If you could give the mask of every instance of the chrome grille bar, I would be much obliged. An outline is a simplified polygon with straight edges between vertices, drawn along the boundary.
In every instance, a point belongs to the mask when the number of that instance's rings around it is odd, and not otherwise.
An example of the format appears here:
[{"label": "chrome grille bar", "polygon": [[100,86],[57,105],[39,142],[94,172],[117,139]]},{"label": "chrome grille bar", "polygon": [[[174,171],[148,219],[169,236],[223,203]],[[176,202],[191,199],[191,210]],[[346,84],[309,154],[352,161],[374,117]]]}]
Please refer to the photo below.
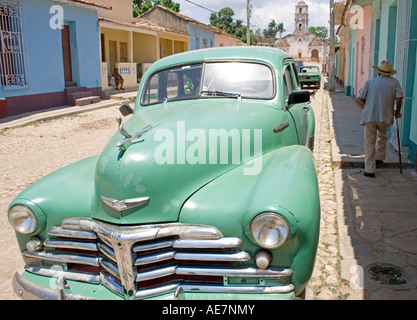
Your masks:
[{"label": "chrome grille bar", "polygon": [[22,253],[24,257],[54,262],[65,263],[70,263],[86,265],[95,266],[99,266],[99,258],[95,256],[86,255],[82,254],[75,254],[59,253],[39,252],[35,252],[25,251]]},{"label": "chrome grille bar", "polygon": [[[113,292],[123,297],[143,298],[183,289],[188,292],[200,291],[211,292],[278,292],[291,289],[291,279],[293,271],[289,269],[270,269],[263,270],[245,266],[238,267],[241,263],[252,259],[248,253],[239,249],[242,243],[241,239],[233,237],[225,237],[217,228],[208,226],[173,223],[133,226],[118,226],[91,219],[79,218],[73,218],[62,221],[61,226],[49,228],[48,234],[53,238],[44,240],[44,245],[49,251],[33,252],[26,251],[22,253],[27,259],[27,270],[33,273],[53,277],[55,273],[51,268],[51,264],[38,263],[44,261],[60,264],[66,264],[65,278],[97,284],[100,283]],[[235,285],[226,278],[242,277],[263,278],[257,285]],[[83,251],[92,252],[88,254]]]},{"label": "chrome grille bar", "polygon": [[205,261],[230,261],[228,262],[237,261],[247,261],[251,259],[250,255],[247,253],[243,251],[240,252],[228,254],[214,253],[187,253],[177,252],[174,257],[175,259],[180,260],[184,260]]},{"label": "chrome grille bar", "polygon": [[52,236],[59,237],[65,237],[81,239],[91,240],[95,240],[98,238],[97,237],[96,233],[88,231],[84,231],[76,230],[65,229],[61,227],[53,227],[49,229],[48,234]]},{"label": "chrome grille bar", "polygon": [[65,241],[55,240],[46,239],[44,242],[44,246],[47,247],[54,248],[52,247],[58,248],[73,249],[78,250],[97,251],[98,247],[96,243],[90,242]]},{"label": "chrome grille bar", "polygon": [[238,238],[227,237],[219,239],[181,239],[173,241],[173,248],[179,248],[186,249],[184,248],[199,249],[223,248],[235,248],[240,246],[243,241]]}]

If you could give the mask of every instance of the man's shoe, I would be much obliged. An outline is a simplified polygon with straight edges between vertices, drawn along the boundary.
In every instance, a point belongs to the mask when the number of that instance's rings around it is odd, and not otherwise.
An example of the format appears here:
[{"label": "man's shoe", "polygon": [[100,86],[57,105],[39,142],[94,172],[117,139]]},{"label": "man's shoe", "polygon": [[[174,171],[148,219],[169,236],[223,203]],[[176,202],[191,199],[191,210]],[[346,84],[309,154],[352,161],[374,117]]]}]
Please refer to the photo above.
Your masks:
[{"label": "man's shoe", "polygon": [[376,166],[378,167],[383,165],[385,163],[381,160],[376,160]]},{"label": "man's shoe", "polygon": [[375,173],[369,173],[365,172],[364,174],[366,177],[375,178]]}]

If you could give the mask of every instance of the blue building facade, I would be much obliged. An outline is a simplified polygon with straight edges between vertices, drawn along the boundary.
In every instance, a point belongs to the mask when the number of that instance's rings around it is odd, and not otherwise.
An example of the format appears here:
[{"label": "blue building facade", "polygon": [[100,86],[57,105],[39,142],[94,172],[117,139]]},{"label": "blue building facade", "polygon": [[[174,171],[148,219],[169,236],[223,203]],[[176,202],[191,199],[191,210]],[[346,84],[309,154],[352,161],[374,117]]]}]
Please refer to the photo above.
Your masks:
[{"label": "blue building facade", "polygon": [[192,50],[207,48],[210,48],[215,46],[215,34],[211,27],[205,26],[200,26],[197,24],[189,22],[188,27],[188,34],[194,36],[194,38],[190,36],[189,49]]},{"label": "blue building facade", "polygon": [[59,106],[67,105],[66,94],[66,86],[81,86],[100,96],[101,88],[98,15],[94,8],[46,0],[22,0],[16,1],[0,0],[1,32],[0,96],[6,99],[6,112],[7,116]]}]

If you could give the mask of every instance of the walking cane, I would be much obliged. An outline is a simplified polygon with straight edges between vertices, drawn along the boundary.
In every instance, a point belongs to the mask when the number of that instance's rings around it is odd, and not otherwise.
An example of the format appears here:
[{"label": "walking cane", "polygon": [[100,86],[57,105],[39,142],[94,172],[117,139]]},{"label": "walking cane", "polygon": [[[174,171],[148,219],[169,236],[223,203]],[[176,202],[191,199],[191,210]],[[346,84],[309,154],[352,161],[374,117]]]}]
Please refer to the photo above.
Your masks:
[{"label": "walking cane", "polygon": [[402,174],[402,164],[401,155],[400,142],[399,129],[398,122],[398,118],[396,118],[396,122],[397,138],[398,150],[399,160],[400,170],[400,174]]}]

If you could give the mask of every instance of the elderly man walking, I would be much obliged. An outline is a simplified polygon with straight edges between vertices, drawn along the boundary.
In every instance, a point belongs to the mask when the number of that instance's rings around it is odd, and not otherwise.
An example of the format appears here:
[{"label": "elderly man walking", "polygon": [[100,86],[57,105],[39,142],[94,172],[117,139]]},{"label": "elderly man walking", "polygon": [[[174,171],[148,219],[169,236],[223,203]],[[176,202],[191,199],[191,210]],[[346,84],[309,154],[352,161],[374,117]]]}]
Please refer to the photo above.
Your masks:
[{"label": "elderly man walking", "polygon": [[[390,76],[397,73],[389,62],[384,60],[377,66],[372,66],[378,73],[378,78],[373,78],[368,80],[360,91],[358,98],[360,102],[365,103],[361,116],[361,120],[360,124],[364,127],[365,165],[365,176],[375,178],[376,164],[382,164],[385,159],[386,152],[387,132],[387,127],[393,124],[394,116],[397,118],[401,117],[401,108],[404,95],[403,91],[397,79]],[[394,103],[396,107],[394,112]]]}]

